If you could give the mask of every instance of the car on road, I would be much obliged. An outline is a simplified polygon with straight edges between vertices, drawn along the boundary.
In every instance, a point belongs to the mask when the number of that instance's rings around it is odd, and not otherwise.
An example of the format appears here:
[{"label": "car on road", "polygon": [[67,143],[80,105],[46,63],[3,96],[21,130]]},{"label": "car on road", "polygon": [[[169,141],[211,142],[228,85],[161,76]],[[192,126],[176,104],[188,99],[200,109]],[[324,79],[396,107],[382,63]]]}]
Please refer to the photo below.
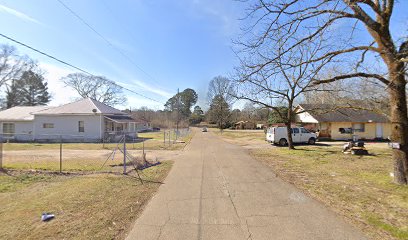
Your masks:
[{"label": "car on road", "polygon": [[[288,142],[287,137],[287,128],[285,127],[271,127],[267,129],[266,136],[266,140],[270,143],[277,144],[281,146],[286,146]],[[292,127],[291,130],[293,143],[302,143],[315,144],[316,142],[317,137],[315,133],[311,133],[306,129],[302,127]]]},{"label": "car on road", "polygon": [[202,132],[207,132],[208,131],[206,127],[203,127],[202,130]]}]

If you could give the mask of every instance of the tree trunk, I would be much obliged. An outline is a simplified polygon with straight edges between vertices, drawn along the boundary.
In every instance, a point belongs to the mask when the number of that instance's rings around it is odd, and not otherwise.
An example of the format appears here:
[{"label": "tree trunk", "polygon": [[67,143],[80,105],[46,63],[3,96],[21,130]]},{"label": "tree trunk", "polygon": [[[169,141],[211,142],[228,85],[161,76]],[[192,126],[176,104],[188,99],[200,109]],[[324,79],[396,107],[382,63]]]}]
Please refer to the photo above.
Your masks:
[{"label": "tree trunk", "polygon": [[287,122],[286,124],[287,132],[287,138],[288,142],[287,140],[288,148],[290,149],[294,149],[292,135],[291,126],[291,122]]},{"label": "tree trunk", "polygon": [[292,121],[293,115],[292,117],[292,112],[291,107],[292,109],[292,104],[289,104],[289,106],[287,116],[287,120],[286,124],[287,132],[288,148],[290,149],[294,149],[293,141],[292,136],[292,131],[291,127]]},{"label": "tree trunk", "polygon": [[391,84],[389,87],[389,93],[391,109],[391,121],[392,125],[391,136],[391,140],[400,144],[400,149],[393,149],[394,171],[394,182],[398,184],[408,184],[408,116],[407,111],[406,88],[406,83],[405,78],[403,72],[403,63],[393,63],[389,68],[389,76]]}]

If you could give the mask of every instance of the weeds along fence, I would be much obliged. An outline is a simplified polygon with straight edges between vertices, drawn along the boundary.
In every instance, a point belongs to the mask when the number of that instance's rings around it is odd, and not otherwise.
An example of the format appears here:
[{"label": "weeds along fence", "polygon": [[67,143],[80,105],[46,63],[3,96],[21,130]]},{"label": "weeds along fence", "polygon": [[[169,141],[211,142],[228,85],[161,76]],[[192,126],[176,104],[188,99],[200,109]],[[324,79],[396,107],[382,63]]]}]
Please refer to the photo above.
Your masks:
[{"label": "weeds along fence", "polygon": [[166,146],[170,147],[175,144],[178,144],[183,143],[187,140],[186,138],[191,134],[191,130],[188,128],[184,128],[182,129],[174,129],[164,130],[163,133],[163,145]]},{"label": "weeds along fence", "polygon": [[113,172],[122,173],[137,168],[142,168],[147,164],[153,164],[161,159],[156,159],[153,155],[149,155],[149,151],[156,150],[172,150],[184,147],[184,143],[190,134],[189,129],[180,129],[177,133],[176,129],[153,132],[111,134],[107,137],[99,138],[92,138],[88,136],[74,135],[41,135],[34,137],[29,134],[16,134],[0,135],[0,168],[12,170],[37,171],[64,172],[81,172],[85,173],[90,172]]}]

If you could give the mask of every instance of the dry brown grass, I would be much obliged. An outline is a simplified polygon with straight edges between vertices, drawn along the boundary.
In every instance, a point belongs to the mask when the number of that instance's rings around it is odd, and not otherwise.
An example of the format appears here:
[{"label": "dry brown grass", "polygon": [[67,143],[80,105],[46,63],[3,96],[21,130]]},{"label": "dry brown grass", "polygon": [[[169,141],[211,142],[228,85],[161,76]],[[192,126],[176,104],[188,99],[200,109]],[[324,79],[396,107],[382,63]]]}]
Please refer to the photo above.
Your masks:
[{"label": "dry brown grass", "polygon": [[[370,156],[360,156],[348,155],[341,153],[341,144],[335,143],[328,145],[304,146],[297,146],[295,150],[288,150],[287,148],[277,147],[264,143],[261,148],[257,147],[250,148],[251,154],[257,159],[273,169],[280,177],[296,186],[327,205],[353,222],[374,239],[408,239],[408,187],[394,184],[390,175],[393,170],[391,152],[384,143],[367,144]],[[242,136],[246,133],[235,132],[221,135],[230,142],[238,142],[242,145],[250,144],[255,141],[259,144],[264,141],[262,137],[254,135]]]},{"label": "dry brown grass", "polygon": [[[129,176],[106,174],[100,174],[80,176],[24,173],[14,172],[10,175],[0,173],[0,239],[123,239],[134,221],[139,215],[149,200],[160,186],[159,182],[165,178],[171,168],[172,162],[165,162],[160,165],[144,170],[142,176],[144,180],[150,180],[142,185],[139,180]],[[48,222],[41,222],[40,217],[42,212],[50,212],[56,215],[55,219]]]},{"label": "dry brown grass", "polygon": [[[62,146],[62,171],[122,171],[117,166],[123,162],[123,154],[118,150],[111,156],[112,151],[117,148],[117,144],[112,144],[88,143],[64,143]],[[46,143],[42,144],[34,143],[3,143],[3,167],[7,169],[29,169],[55,171],[59,171],[60,167],[60,144],[54,143]],[[192,133],[181,138],[182,142],[163,145],[163,132],[150,132],[148,133],[140,133],[138,136],[145,139],[144,145],[148,160],[155,160],[157,157],[160,160],[169,160],[188,144],[192,137]],[[142,156],[142,149],[143,143],[127,143],[126,147],[129,153],[135,157]],[[118,146],[123,149],[122,145]]]},{"label": "dry brown grass", "polygon": [[[192,137],[192,133],[189,134],[180,138],[185,143],[175,143],[172,141],[168,142],[168,137],[165,144],[164,141],[164,135],[163,131],[159,132],[153,132],[139,133],[138,135],[139,139],[134,142],[128,142],[126,145],[127,149],[132,150],[139,150],[143,149],[143,147],[147,150],[178,150],[184,148],[186,144],[190,141]],[[5,152],[10,151],[21,151],[28,150],[32,151],[49,150],[59,150],[61,144],[57,143],[4,143],[3,148]],[[117,147],[117,143],[63,143],[62,145],[63,149],[74,150],[103,150],[107,149],[111,150]],[[174,140],[174,134],[172,139]]]}]

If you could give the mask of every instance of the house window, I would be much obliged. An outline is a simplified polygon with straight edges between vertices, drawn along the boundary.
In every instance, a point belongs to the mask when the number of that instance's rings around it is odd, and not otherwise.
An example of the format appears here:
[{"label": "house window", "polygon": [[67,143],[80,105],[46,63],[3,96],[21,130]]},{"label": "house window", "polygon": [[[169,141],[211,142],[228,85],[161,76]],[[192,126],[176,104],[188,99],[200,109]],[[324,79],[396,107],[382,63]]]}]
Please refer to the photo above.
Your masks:
[{"label": "house window", "polygon": [[354,132],[365,132],[365,124],[363,123],[354,123],[352,126]]},{"label": "house window", "polygon": [[339,128],[339,132],[342,134],[352,134],[353,130],[352,128]]},{"label": "house window", "polygon": [[7,136],[13,136],[15,132],[15,127],[14,123],[3,123],[3,134],[5,134]]},{"label": "house window", "polygon": [[43,123],[43,128],[54,128],[54,124],[52,123]]},{"label": "house window", "polygon": [[78,131],[81,132],[85,132],[84,125],[84,121],[78,121]]}]

